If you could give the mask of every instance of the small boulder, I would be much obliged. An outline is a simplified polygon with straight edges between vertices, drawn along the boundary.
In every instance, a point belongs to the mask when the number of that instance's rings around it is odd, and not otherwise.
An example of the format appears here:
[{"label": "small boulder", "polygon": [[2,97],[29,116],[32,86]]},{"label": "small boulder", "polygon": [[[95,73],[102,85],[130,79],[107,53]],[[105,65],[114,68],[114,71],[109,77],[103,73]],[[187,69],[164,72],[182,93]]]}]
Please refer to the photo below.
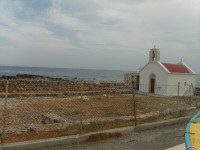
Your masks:
[{"label": "small boulder", "polygon": [[63,122],[63,121],[62,117],[59,116],[55,114],[51,113],[46,113],[48,114],[43,114],[42,117],[42,124],[48,124],[55,123],[59,123]]},{"label": "small boulder", "polygon": [[31,132],[35,132],[36,130],[36,128],[32,122],[29,127],[26,129]]}]

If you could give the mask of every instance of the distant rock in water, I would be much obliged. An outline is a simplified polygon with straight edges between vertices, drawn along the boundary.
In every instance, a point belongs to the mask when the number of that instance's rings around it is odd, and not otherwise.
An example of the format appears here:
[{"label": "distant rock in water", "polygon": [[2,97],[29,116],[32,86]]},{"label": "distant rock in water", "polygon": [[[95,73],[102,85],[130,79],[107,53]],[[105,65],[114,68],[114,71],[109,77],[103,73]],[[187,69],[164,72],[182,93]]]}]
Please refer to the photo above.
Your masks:
[{"label": "distant rock in water", "polygon": [[33,79],[34,80],[35,79],[37,80],[40,79],[38,80],[42,79],[54,81],[70,81],[70,80],[62,78],[56,78],[45,76],[39,75],[25,74],[18,74],[14,76],[1,76],[0,79]]},{"label": "distant rock in water", "polygon": [[46,77],[39,75],[23,74],[18,74],[15,76],[4,76],[0,77],[0,78],[7,79],[12,79],[21,78],[25,78],[28,79],[26,78],[30,79],[41,78],[46,78]]},{"label": "distant rock in water", "polygon": [[17,77],[15,76],[4,76],[6,75],[0,77],[2,79],[13,79]]},{"label": "distant rock in water", "polygon": [[30,79],[35,78],[46,78],[44,76],[38,75],[24,74],[17,74],[16,77],[19,78],[32,78]]}]

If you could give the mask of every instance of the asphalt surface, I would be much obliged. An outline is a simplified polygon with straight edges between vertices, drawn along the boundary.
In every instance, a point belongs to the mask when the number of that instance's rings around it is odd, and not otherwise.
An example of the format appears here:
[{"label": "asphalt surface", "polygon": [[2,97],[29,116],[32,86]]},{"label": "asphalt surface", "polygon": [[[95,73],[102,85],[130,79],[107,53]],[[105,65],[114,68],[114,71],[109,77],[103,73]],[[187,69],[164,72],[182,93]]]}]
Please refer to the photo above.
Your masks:
[{"label": "asphalt surface", "polygon": [[70,145],[58,145],[60,146],[42,148],[39,150],[113,150],[162,150],[184,143],[184,135],[186,124],[177,124],[175,125],[169,126],[161,128],[157,128],[149,130],[134,132],[119,138],[114,138],[103,141],[87,143],[82,143]]}]

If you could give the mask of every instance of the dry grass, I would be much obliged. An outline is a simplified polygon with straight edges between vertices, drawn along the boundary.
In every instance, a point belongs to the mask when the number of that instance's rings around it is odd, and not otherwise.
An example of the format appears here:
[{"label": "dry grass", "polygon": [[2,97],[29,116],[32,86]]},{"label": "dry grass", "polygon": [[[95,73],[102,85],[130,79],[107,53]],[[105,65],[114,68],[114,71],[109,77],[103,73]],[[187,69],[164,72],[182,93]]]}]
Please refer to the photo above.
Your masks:
[{"label": "dry grass", "polygon": [[[134,111],[133,106],[133,99],[131,94],[124,94],[122,95],[107,95],[106,97],[101,95],[93,96],[87,96],[88,100],[84,101],[75,97],[39,97],[19,98],[15,98],[9,105],[8,109],[9,115],[8,119],[10,118],[9,124],[15,124],[16,120],[16,125],[20,123],[29,123],[40,124],[42,120],[42,114],[48,113],[52,113],[60,116],[69,120],[74,121],[81,119],[85,119],[109,117],[126,116],[132,116]],[[137,95],[136,98],[137,110],[137,114],[144,114],[150,112],[158,111],[162,111],[171,108],[176,108],[176,101],[172,100],[173,99],[160,98],[144,96]]]},{"label": "dry grass", "polygon": [[[12,99],[8,104],[7,109],[8,113],[6,117],[6,123],[7,130],[11,128],[20,130],[24,131],[22,133],[18,134],[14,132],[6,135],[4,139],[4,143],[18,142],[21,141],[65,136],[96,131],[128,126],[133,126],[135,121],[131,120],[116,119],[111,121],[107,120],[103,121],[97,119],[108,117],[133,116],[133,98],[131,94],[126,94],[114,95],[108,94],[107,96],[103,95],[87,96],[88,100],[81,100],[80,97],[75,96],[67,97],[20,97]],[[175,98],[169,98],[153,97],[137,95],[136,94],[137,114],[144,114],[150,112],[159,111],[163,111],[170,108],[174,110],[177,106],[177,102]],[[51,113],[55,114],[59,116],[68,122],[69,120],[71,123],[71,125],[64,125],[64,123],[52,124],[42,124],[42,115],[47,113]],[[167,116],[162,116],[150,117],[142,120],[138,120],[138,124],[166,119],[174,118],[178,114],[171,114]],[[32,123],[36,129],[35,131],[27,131],[27,129]],[[86,124],[82,124],[80,123],[86,119],[93,119],[93,121],[90,121]],[[180,101],[179,105],[186,107],[183,101]],[[186,111],[179,115],[182,116],[186,115]],[[193,111],[189,112],[192,114],[197,113]],[[2,106],[0,108],[2,111]]]},{"label": "dry grass", "polygon": [[[20,142],[23,141],[40,139],[53,138],[57,137],[73,135],[78,134],[83,134],[85,133],[99,131],[108,129],[124,127],[128,126],[132,126],[134,125],[134,121],[132,120],[113,120],[115,121],[95,122],[90,122],[89,124],[85,125],[83,125],[81,129],[80,124],[74,124],[70,126],[64,128],[58,129],[53,129],[48,131],[42,130],[44,131],[34,132],[23,132],[23,133],[19,135],[15,134],[8,134],[4,139],[4,143]],[[84,142],[95,142],[101,140],[105,140],[114,137],[121,137],[121,134],[97,134],[93,135]],[[172,114],[168,115],[163,118],[163,116],[159,116],[151,117],[145,119],[141,119],[137,120],[137,124],[141,124],[158,121],[163,120],[171,119],[176,117],[176,114]],[[196,110],[192,110],[187,112],[182,112],[182,114],[179,114],[179,117],[183,117],[183,116],[196,114],[198,112],[197,108]]]},{"label": "dry grass", "polygon": [[19,135],[15,134],[10,134],[6,135],[5,140],[4,138],[4,143],[20,142],[21,141],[34,140],[38,139],[53,138],[63,136],[67,136],[71,135],[80,134],[91,132],[92,132],[109,129],[114,128],[122,127],[127,126],[131,126],[133,125],[133,121],[117,120],[113,121],[99,122],[91,122],[90,124],[84,125],[82,127],[82,132],[80,128],[81,128],[79,124],[74,124],[70,126],[60,129],[54,129],[47,131],[31,132],[23,132],[23,133]]},{"label": "dry grass", "polygon": [[[7,143],[38,139],[57,137],[91,132],[134,125],[134,120],[130,119],[123,119],[128,116],[133,116],[134,111],[132,94],[122,94],[123,84],[103,83],[93,84],[95,83],[84,83],[83,86],[80,82],[62,81],[56,81],[49,79],[21,79],[12,79],[9,81],[8,96],[6,109],[4,109],[5,95],[5,84],[4,80],[0,81],[0,106],[0,132],[3,126],[3,122],[2,119],[5,118],[6,122],[6,134],[3,142]],[[177,109],[177,98],[169,97],[154,97],[137,95],[135,96],[136,104],[136,113],[139,115],[157,111],[164,111],[168,109]],[[193,110],[186,112],[181,112],[178,114],[171,114],[160,116],[153,116],[143,119],[137,120],[137,124],[145,123],[177,117],[195,113],[199,110]],[[43,120],[44,114],[52,114],[61,118],[63,120],[59,123],[51,123],[44,124]],[[104,137],[117,136],[115,135],[100,135],[91,137],[88,141],[99,140],[98,137]],[[179,99],[178,108],[185,108],[190,106],[185,104],[184,99]],[[80,97],[82,89],[83,90],[82,94],[85,95],[82,100]],[[2,115],[5,110],[7,114]],[[199,103],[198,99],[195,103]]]}]

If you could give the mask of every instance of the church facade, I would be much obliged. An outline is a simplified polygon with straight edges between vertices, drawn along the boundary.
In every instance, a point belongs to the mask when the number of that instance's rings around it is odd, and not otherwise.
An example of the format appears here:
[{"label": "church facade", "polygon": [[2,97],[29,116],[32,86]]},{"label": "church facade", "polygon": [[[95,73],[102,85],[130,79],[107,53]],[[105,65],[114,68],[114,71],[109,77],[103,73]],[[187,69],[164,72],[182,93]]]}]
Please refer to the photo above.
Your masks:
[{"label": "church facade", "polygon": [[139,91],[147,93],[151,93],[160,95],[171,96],[182,96],[193,95],[194,89],[195,89],[196,79],[196,73],[182,61],[176,64],[168,63],[164,63],[160,61],[160,50],[154,47],[150,50],[149,55],[149,61],[144,67],[140,69],[139,74],[140,79],[139,82]]}]

